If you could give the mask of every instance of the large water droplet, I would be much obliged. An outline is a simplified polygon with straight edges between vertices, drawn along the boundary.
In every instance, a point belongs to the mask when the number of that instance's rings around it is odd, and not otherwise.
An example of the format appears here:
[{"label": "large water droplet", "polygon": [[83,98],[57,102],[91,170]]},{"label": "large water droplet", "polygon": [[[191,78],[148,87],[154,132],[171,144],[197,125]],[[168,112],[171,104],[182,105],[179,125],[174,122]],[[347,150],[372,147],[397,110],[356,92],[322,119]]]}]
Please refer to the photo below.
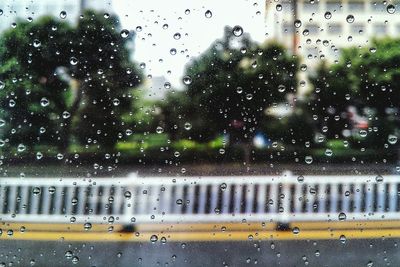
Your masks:
[{"label": "large water droplet", "polygon": [[59,15],[61,19],[65,19],[67,16],[67,12],[65,11],[61,11]]},{"label": "large water droplet", "polygon": [[33,46],[36,48],[40,47],[41,46],[41,42],[37,39],[36,38],[33,42]]},{"label": "large water droplet", "polygon": [[123,38],[127,38],[129,35],[129,31],[127,29],[123,29],[122,31],[121,29],[120,36]]},{"label": "large water droplet", "polygon": [[392,145],[396,144],[398,139],[396,135],[394,135],[390,134],[388,137],[388,142]]},{"label": "large water droplet", "polygon": [[353,23],[355,19],[353,15],[349,15],[346,17],[346,21],[349,23]]},{"label": "large water droplet", "polygon": [[164,130],[161,126],[157,126],[156,131],[156,133],[160,134],[164,132]]},{"label": "large water droplet", "polygon": [[184,129],[188,131],[192,128],[192,125],[188,122],[187,121],[184,125]]},{"label": "large water droplet", "polygon": [[153,235],[150,237],[150,241],[153,243],[157,242],[158,238],[157,235]]},{"label": "large water droplet", "polygon": [[233,27],[232,32],[234,36],[239,37],[243,34],[243,28],[241,26],[237,25]]},{"label": "large water droplet", "polygon": [[186,85],[188,85],[192,83],[192,78],[190,76],[187,76],[183,77],[183,83]]},{"label": "large water droplet", "polygon": [[77,65],[78,61],[79,60],[75,57],[71,57],[70,60],[70,64],[73,65]]},{"label": "large water droplet", "polygon": [[387,7],[387,12],[390,14],[394,14],[396,10],[395,6],[391,4],[390,3]]},{"label": "large water droplet", "polygon": [[50,102],[49,101],[47,98],[43,97],[40,101],[41,106],[44,107],[48,106]]},{"label": "large water droplet", "polygon": [[179,40],[181,38],[181,34],[179,33],[175,33],[173,36],[173,37],[175,40]]},{"label": "large water droplet", "polygon": [[332,13],[328,11],[326,12],[325,12],[324,16],[326,19],[330,19],[332,17]]},{"label": "large water droplet", "polygon": [[208,9],[205,13],[205,17],[207,18],[211,18],[212,16],[212,12],[209,10]]},{"label": "large water droplet", "polygon": [[313,161],[313,160],[312,156],[305,156],[305,161],[307,164],[311,164]]},{"label": "large water droplet", "polygon": [[23,144],[19,144],[17,148],[18,153],[19,152],[22,152],[26,150],[26,146]]}]

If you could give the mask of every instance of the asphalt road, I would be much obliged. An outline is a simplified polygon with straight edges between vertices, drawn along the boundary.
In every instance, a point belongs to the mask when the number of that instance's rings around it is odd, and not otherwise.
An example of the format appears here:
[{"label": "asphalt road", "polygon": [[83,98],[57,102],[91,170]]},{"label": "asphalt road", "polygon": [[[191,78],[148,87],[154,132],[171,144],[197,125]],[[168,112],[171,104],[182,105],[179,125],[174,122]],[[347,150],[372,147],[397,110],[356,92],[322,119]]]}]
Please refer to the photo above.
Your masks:
[{"label": "asphalt road", "polygon": [[400,266],[399,239],[376,239],[372,240],[364,239],[340,241],[336,240],[265,241],[211,242],[163,242],[158,239],[155,243],[147,242],[93,242],[39,241],[23,241],[10,239],[0,241],[0,266],[42,266],[46,267],[65,266],[158,266],[306,266]]}]

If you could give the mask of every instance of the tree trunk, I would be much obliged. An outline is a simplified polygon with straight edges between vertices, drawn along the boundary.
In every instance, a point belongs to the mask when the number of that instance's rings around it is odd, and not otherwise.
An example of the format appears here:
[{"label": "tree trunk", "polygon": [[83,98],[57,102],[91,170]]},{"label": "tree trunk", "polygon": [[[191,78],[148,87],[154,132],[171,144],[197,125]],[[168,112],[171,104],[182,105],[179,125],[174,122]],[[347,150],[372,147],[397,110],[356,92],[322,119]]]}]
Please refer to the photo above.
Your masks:
[{"label": "tree trunk", "polygon": [[78,83],[78,87],[77,85],[76,88],[72,88],[72,90],[76,89],[76,94],[75,94],[73,102],[71,106],[71,107],[66,111],[69,112],[69,117],[65,119],[64,120],[64,128],[63,132],[62,137],[64,141],[62,145],[62,151],[64,154],[68,152],[68,150],[70,143],[72,128],[72,123],[73,119],[76,115],[79,109],[80,105],[86,85],[84,82],[84,84]]}]

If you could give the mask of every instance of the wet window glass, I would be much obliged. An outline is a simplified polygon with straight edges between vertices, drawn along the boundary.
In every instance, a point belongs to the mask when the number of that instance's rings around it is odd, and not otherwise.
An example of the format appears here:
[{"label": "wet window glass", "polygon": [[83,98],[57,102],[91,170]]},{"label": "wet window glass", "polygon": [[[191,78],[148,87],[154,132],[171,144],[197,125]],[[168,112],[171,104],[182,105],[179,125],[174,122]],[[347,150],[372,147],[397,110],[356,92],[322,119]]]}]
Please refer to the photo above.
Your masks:
[{"label": "wet window glass", "polygon": [[225,0],[171,1],[87,0],[1,0],[0,5],[0,266],[254,266],[399,266],[400,218],[400,51],[400,1],[332,0]]}]

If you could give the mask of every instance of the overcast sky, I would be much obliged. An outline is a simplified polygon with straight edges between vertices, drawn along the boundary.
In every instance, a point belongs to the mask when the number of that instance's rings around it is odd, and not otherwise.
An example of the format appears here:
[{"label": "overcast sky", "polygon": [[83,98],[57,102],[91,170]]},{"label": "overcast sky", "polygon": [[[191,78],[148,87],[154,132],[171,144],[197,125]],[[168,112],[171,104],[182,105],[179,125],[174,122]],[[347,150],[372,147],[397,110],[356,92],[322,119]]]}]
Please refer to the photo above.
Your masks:
[{"label": "overcast sky", "polygon": [[[145,72],[154,76],[164,76],[175,86],[181,86],[181,80],[184,67],[191,57],[196,57],[207,49],[214,40],[221,37],[225,25],[233,26],[241,25],[245,32],[249,32],[254,40],[262,41],[265,37],[264,14],[264,1],[256,0],[198,0],[194,1],[176,0],[119,0],[113,2],[113,8],[121,20],[123,28],[134,30],[141,26],[141,31],[137,31],[135,58],[139,63],[146,63]],[[208,9],[213,15],[208,19],[205,14]],[[176,55],[171,55],[170,50],[173,48],[177,50]],[[181,35],[180,39],[173,38],[177,32]]]}]

